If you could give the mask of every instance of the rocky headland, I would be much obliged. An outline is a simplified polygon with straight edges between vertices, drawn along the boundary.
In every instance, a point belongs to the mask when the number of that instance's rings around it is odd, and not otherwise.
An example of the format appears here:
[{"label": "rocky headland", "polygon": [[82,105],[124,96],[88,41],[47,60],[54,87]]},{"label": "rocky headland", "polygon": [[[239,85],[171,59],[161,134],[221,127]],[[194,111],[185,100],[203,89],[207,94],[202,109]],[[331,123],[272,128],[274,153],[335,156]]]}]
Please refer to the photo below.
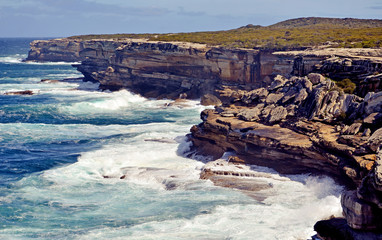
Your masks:
[{"label": "rocky headland", "polygon": [[31,42],[31,49],[26,61],[56,61],[81,62],[75,65],[85,77],[85,81],[93,81],[101,83],[101,89],[109,89],[116,90],[122,88],[127,88],[146,97],[175,99],[182,95],[188,98],[198,98],[208,93],[215,94],[215,90],[222,85],[244,86],[249,89],[256,87],[264,87],[271,84],[275,76],[280,75],[287,77],[296,76],[304,76],[311,72],[319,72],[335,80],[342,80],[347,78],[360,84],[356,91],[364,96],[367,92],[381,90],[382,68],[382,49],[362,49],[320,48],[301,51],[280,51],[245,49],[230,49],[191,43],[150,41],[143,39],[98,40],[54,39],[56,40],[37,41]]},{"label": "rocky headland", "polygon": [[[318,222],[315,227],[320,239],[381,239],[382,197],[382,91],[382,49],[314,48],[296,51],[277,51],[253,49],[233,49],[188,43],[151,41],[140,39],[109,40],[101,39],[86,40],[58,39],[46,41],[35,41],[31,43],[31,50],[26,61],[59,61],[80,62],[74,65],[84,76],[85,81],[99,82],[102,89],[116,90],[122,88],[127,88],[144,96],[155,98],[201,98],[205,104],[216,105],[215,109],[204,110],[201,114],[202,123],[192,127],[189,137],[197,153],[219,159],[226,151],[235,153],[229,159],[231,163],[252,164],[270,167],[283,174],[308,173],[329,175],[348,188],[342,195],[343,219],[331,219]],[[222,186],[233,187],[252,192],[270,186],[257,184],[255,188],[245,178],[235,182],[230,178],[250,177],[251,173],[240,167],[227,171],[207,166],[200,176]],[[346,78],[356,83],[355,94],[345,93],[338,83]],[[210,163],[215,166],[223,163]]]}]

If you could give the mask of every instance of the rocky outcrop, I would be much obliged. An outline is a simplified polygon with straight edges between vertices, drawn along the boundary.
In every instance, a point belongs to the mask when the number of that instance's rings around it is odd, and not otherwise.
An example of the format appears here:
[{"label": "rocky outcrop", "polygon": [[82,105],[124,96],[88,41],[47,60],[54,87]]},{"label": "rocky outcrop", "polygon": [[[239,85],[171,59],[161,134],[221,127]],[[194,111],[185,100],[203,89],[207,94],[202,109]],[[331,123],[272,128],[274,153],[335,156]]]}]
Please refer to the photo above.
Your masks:
[{"label": "rocky outcrop", "polygon": [[[31,50],[26,61],[80,61],[82,64],[76,65],[77,69],[82,72],[87,80],[101,82],[101,88],[115,89],[128,88],[147,97],[165,97],[176,98],[181,94],[185,94],[190,98],[198,98],[207,93],[211,93],[222,84],[235,85],[244,85],[248,87],[264,87],[271,84],[275,76],[282,75],[287,77],[296,76],[304,76],[313,71],[326,71],[329,75],[333,72],[342,77],[341,72],[346,72],[350,69],[347,62],[344,66],[327,59],[333,56],[347,56],[352,62],[352,72],[359,71],[360,65],[363,70],[359,72],[364,78],[382,69],[377,56],[382,56],[381,51],[374,49],[361,50],[353,49],[336,49],[276,52],[271,51],[247,49],[229,49],[192,43],[147,41],[143,39],[97,40],[56,39],[45,41],[35,41],[31,43]],[[380,89],[375,83],[375,78],[369,78],[362,89]]]},{"label": "rocky outcrop", "polygon": [[84,49],[83,43],[81,41],[73,40],[53,39],[55,40],[36,40],[30,43],[31,48],[28,55],[26,61],[42,61],[61,62],[59,61],[68,62],[79,62],[86,59],[84,58],[86,57],[79,55]]},{"label": "rocky outcrop", "polygon": [[34,93],[33,91],[29,90],[26,90],[22,91],[17,91],[5,92],[4,95],[33,95]]},{"label": "rocky outcrop", "polygon": [[[273,168],[281,173],[290,174],[310,172],[316,174],[324,174],[329,175],[347,185],[350,190],[342,195],[342,204],[348,230],[337,230],[353,234],[352,229],[359,231],[377,231],[381,229],[382,184],[381,163],[381,151],[378,155],[382,141],[382,128],[379,116],[381,112],[381,104],[380,93],[370,93],[364,98],[341,92],[332,81],[318,74],[311,73],[306,77],[296,77],[286,78],[278,75],[269,87],[246,90],[229,87],[218,90],[223,105],[212,110],[204,110],[201,115],[203,122],[191,128],[191,138],[198,153],[220,158],[224,152],[230,151],[235,153],[239,162],[265,166]],[[327,221],[322,228],[324,232],[330,228]]]},{"label": "rocky outcrop", "polygon": [[[375,160],[375,146],[380,144],[380,139],[373,143],[373,139],[379,139],[374,136],[378,131],[355,121],[368,117],[365,106],[370,106],[369,111],[379,111],[379,104],[372,105],[373,99],[369,98],[365,100],[355,96],[338,92],[331,81],[323,79],[316,81],[317,75],[312,74],[307,77],[294,77],[287,79],[280,76],[276,78],[272,85],[267,88],[260,88],[249,91],[229,88],[218,91],[225,105],[214,110],[205,110],[202,114],[203,123],[191,129],[194,144],[202,153],[219,157],[223,152],[233,150],[249,163],[270,166],[283,173],[320,172],[338,176],[343,174],[358,185],[371,169]],[[361,136],[365,129],[375,132],[371,137]],[[347,125],[342,124],[343,118],[346,118]],[[313,79],[314,84],[310,81],[309,76]]]},{"label": "rocky outcrop", "polygon": [[267,178],[271,177],[271,174],[257,172],[253,171],[250,167],[241,163],[237,162],[238,159],[234,157],[229,157],[228,161],[221,159],[209,162],[205,164],[200,175],[200,179],[208,179],[212,181],[215,185],[225,187],[233,188],[237,189],[259,201],[263,201],[267,196],[263,193],[258,191],[266,189],[273,188],[272,184],[259,178]]},{"label": "rocky outcrop", "polygon": [[321,239],[342,239],[377,240],[382,239],[382,190],[381,186],[382,174],[381,164],[382,160],[382,151],[379,151],[374,169],[363,179],[362,183],[357,190],[347,191],[343,193],[341,200],[345,219],[335,219],[320,221],[314,227]]}]

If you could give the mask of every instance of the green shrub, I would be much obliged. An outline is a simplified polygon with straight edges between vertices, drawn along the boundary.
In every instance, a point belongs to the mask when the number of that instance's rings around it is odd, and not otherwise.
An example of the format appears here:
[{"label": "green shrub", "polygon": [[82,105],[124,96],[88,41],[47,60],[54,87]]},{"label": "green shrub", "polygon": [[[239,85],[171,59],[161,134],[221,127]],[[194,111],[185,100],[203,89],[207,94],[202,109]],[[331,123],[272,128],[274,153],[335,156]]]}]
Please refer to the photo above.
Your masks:
[{"label": "green shrub", "polygon": [[343,79],[342,81],[338,81],[337,80],[336,85],[340,88],[346,93],[352,94],[355,90],[356,88],[356,84],[354,83],[349,79]]},{"label": "green shrub", "polygon": [[69,37],[69,39],[91,40],[92,39],[115,39],[138,38],[144,38],[155,41],[177,41],[201,43],[211,46],[222,46],[230,48],[255,48],[281,50],[322,45],[328,42],[334,43],[333,46],[344,47],[364,47],[371,48],[381,46],[382,33],[381,20],[371,20],[343,19],[309,18],[302,18],[287,21],[267,27],[263,27],[256,25],[249,25],[235,29],[224,31],[198,32],[186,33],[162,34],[117,34],[95,35],[86,35]]}]

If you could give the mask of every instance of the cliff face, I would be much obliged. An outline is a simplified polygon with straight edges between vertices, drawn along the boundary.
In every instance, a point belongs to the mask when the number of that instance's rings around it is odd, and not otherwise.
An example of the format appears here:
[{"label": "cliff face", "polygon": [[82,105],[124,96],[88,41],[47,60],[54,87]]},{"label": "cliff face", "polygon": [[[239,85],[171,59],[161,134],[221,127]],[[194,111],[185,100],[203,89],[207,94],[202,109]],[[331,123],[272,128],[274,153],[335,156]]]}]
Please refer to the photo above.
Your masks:
[{"label": "cliff face", "polygon": [[[152,97],[165,97],[176,98],[185,93],[189,98],[197,98],[206,93],[212,92],[216,85],[222,82],[241,84],[254,83],[260,83],[256,75],[258,64],[258,52],[254,51],[226,50],[218,48],[208,48],[204,45],[192,44],[180,44],[139,41],[128,41],[130,42],[118,43],[118,47],[107,48],[106,45],[111,43],[102,43],[103,47],[97,49],[92,52],[83,53],[86,58],[78,68],[88,79],[100,82],[103,87],[115,89],[123,87],[131,89],[145,96]],[[96,45],[101,44],[98,42],[92,42],[91,44]]]},{"label": "cliff face", "polygon": [[[84,75],[87,80],[101,82],[101,87],[111,89],[128,88],[147,97],[162,97],[177,98],[182,94],[192,98],[197,98],[206,93],[211,93],[219,84],[244,85],[254,87],[268,86],[277,74],[289,77],[293,75],[303,76],[313,71],[323,72],[337,79],[348,77],[350,70],[358,80],[382,71],[382,62],[375,56],[382,56],[382,52],[376,49],[360,50],[349,49],[345,50],[338,50],[334,49],[301,51],[275,52],[245,49],[228,49],[197,44],[174,42],[169,43],[148,41],[136,39],[132,40],[90,40],[84,41],[65,39],[57,39],[45,41],[35,41],[31,43],[31,50],[26,61],[54,61],[81,62],[77,67]],[[373,78],[372,81],[366,82],[360,91],[381,89],[380,78]],[[347,60],[340,61],[329,57],[336,56],[346,56]]]},{"label": "cliff face", "polygon": [[55,40],[36,40],[30,43],[31,48],[29,52],[28,56],[26,60],[29,61],[45,61],[58,62],[62,61],[67,62],[78,62],[83,60],[86,58],[81,57],[80,53],[83,49],[83,44],[78,41],[64,41],[60,39]]},{"label": "cliff face", "polygon": [[215,85],[222,82],[241,84],[261,84],[259,77],[259,51],[253,50],[230,50],[218,48],[210,48],[205,45],[199,44],[150,42],[143,40],[109,41],[107,40],[81,41],[62,39],[49,41],[38,41],[32,42],[30,52],[27,60],[48,61],[83,61],[77,67],[88,80],[100,82],[102,87],[114,89],[123,88],[129,88],[144,95],[151,97],[157,97],[164,96],[174,98],[178,97],[184,92],[195,99],[206,92],[211,92]]}]

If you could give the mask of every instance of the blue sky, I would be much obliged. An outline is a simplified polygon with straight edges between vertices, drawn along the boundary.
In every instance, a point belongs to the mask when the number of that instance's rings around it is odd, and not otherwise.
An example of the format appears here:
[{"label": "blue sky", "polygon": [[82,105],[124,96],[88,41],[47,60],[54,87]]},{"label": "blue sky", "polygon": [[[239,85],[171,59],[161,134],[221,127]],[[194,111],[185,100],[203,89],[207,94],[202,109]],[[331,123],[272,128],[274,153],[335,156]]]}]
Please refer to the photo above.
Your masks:
[{"label": "blue sky", "polygon": [[313,16],[318,17],[345,17],[382,19],[382,0],[251,0],[122,0],[0,0],[0,37],[62,37],[83,34],[118,33],[156,33],[225,30],[231,29],[250,24],[268,25],[292,18]]}]

